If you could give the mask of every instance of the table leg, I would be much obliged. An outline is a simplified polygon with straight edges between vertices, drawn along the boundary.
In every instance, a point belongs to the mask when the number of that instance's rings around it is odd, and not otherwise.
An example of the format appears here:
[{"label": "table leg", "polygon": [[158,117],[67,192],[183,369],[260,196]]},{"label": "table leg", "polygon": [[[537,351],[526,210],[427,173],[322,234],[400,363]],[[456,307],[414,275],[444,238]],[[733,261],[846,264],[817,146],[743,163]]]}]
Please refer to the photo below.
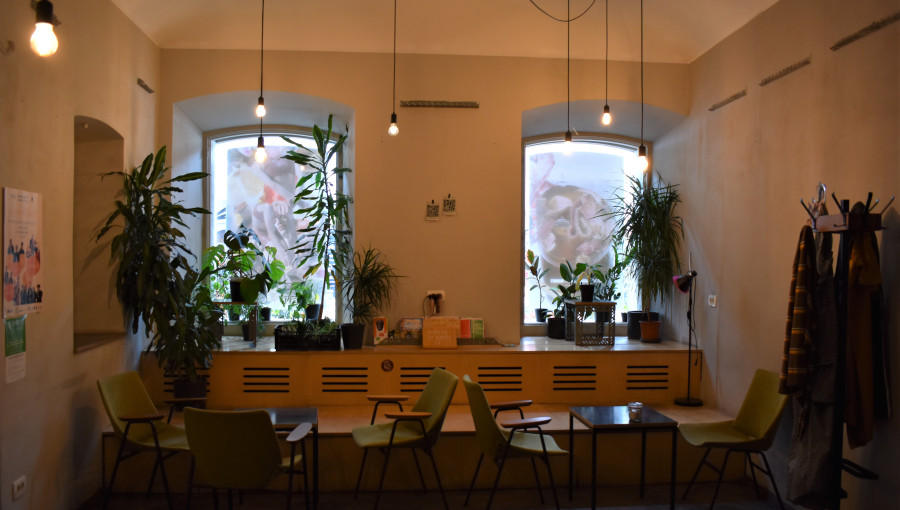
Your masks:
[{"label": "table leg", "polygon": [[319,494],[319,455],[318,428],[317,426],[313,428],[313,504],[312,506],[314,510],[318,510]]},{"label": "table leg", "polygon": [[574,419],[572,414],[570,412],[569,421],[569,470],[568,474],[569,482],[569,501],[573,500],[573,486],[574,444],[574,433],[573,429],[574,425]]},{"label": "table leg", "polygon": [[597,433],[595,429],[592,429],[592,436],[591,451],[592,455],[591,462],[591,509],[596,510],[596,485],[597,481],[596,476],[596,461]]},{"label": "table leg", "polygon": [[677,441],[677,428],[672,428],[672,435],[671,457],[670,490],[670,510],[675,510],[675,496],[676,474],[676,463]]},{"label": "table leg", "polygon": [[646,441],[646,429],[641,429],[641,456],[640,479],[640,486],[639,493],[641,498],[643,498],[645,493],[645,467],[646,463],[645,459]]}]

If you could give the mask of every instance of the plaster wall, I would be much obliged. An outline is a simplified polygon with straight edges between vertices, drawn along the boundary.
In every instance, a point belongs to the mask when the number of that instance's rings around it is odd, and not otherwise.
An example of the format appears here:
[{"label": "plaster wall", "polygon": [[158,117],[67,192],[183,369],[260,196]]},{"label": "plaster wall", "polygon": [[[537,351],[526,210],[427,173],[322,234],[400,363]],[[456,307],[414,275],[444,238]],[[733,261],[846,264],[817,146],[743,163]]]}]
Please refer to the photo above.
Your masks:
[{"label": "plaster wall", "polygon": [[[400,135],[394,139],[386,134],[391,107],[391,55],[274,51],[265,55],[265,89],[311,95],[348,105],[355,113],[350,122],[356,245],[378,247],[402,276],[389,318],[392,322],[404,317],[422,315],[422,302],[428,289],[446,290],[444,314],[484,318],[487,335],[506,343],[518,343],[521,286],[522,162],[522,111],[566,101],[565,60],[421,55],[399,55],[397,65],[397,101],[410,99],[478,101],[479,109],[398,108]],[[173,105],[189,98],[257,87],[258,53],[243,51],[163,50],[158,132],[163,144],[181,135],[173,131]],[[688,67],[649,63],[646,70],[647,102],[681,114],[688,112]],[[571,100],[602,99],[602,61],[572,61]],[[639,65],[631,63],[610,62],[610,99],[640,102]],[[457,199],[458,214],[432,223],[424,220],[424,204],[450,194]],[[236,125],[253,125],[252,105],[247,107],[247,118]],[[559,118],[559,132],[565,131],[565,115]],[[174,125],[181,125],[176,111]],[[327,115],[316,122],[323,126]]]},{"label": "plaster wall", "polygon": [[[900,24],[896,23],[836,51],[828,49],[841,38],[898,11],[897,0],[867,0],[858,2],[783,0],[691,64],[691,111],[687,120],[655,143],[655,168],[667,181],[679,183],[684,202],[680,208],[686,227],[685,255],[691,252],[698,278],[697,337],[704,354],[702,398],[730,414],[736,414],[755,368],[779,371],[785,333],[785,312],[793,258],[800,228],[808,218],[798,200],[810,201],[820,180],[839,198],[865,202],[868,191],[881,200],[879,210],[900,188],[900,73]],[[894,508],[900,500],[900,470],[894,459],[900,445],[900,427],[896,420],[878,424],[872,444],[843,454],[882,475],[879,482],[859,481],[845,474],[842,486],[851,493],[842,509]],[[896,264],[900,235],[897,231],[896,204],[882,218],[887,229],[880,233],[886,311],[890,319],[889,344],[898,337],[900,273]],[[787,487],[784,467],[789,448],[791,414],[787,412],[773,455],[783,491]],[[812,63],[763,87],[760,80],[810,56]],[[708,107],[746,88],[746,96],[713,112]],[[685,303],[673,299],[671,317],[683,316]],[[896,375],[900,359],[895,348],[888,363]],[[718,294],[718,309],[705,306],[708,294]],[[675,322],[675,333],[685,337],[686,324]],[[829,211],[836,212],[834,202],[828,197]],[[899,405],[895,391],[892,406]]]},{"label": "plaster wall", "polygon": [[[132,166],[154,148],[156,98],[136,86],[138,76],[152,84],[159,81],[158,50],[109,0],[86,0],[53,2],[57,17],[64,23],[55,29],[61,44],[58,53],[44,60],[30,51],[29,42],[35,15],[28,2],[0,2],[0,40],[13,40],[16,50],[0,56],[0,149],[0,185],[43,194],[44,235],[42,265],[45,292],[43,312],[29,314],[26,320],[27,350],[27,374],[25,379],[7,385],[5,366],[0,367],[0,507],[9,510],[75,508],[100,487],[99,432],[108,422],[96,388],[97,378],[136,367],[141,340],[126,338],[77,354],[73,354],[73,301],[97,296],[73,296],[73,266],[74,116],[81,115],[101,120],[123,136],[125,165]],[[14,479],[25,474],[28,486],[23,498],[12,502],[9,490]],[[109,170],[122,170],[121,161]]]}]

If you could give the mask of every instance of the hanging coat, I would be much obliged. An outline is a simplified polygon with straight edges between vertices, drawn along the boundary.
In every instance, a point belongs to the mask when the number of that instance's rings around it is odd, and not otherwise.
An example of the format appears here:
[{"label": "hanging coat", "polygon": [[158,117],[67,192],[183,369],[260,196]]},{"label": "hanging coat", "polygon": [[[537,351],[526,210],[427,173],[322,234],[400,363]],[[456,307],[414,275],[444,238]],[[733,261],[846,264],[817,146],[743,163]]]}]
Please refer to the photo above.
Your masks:
[{"label": "hanging coat", "polygon": [[805,225],[801,230],[797,249],[794,258],[788,305],[782,367],[780,375],[779,393],[789,394],[807,389],[814,367],[814,340],[816,332],[815,309],[816,295],[815,291],[818,279],[815,256],[815,246],[811,227]]}]

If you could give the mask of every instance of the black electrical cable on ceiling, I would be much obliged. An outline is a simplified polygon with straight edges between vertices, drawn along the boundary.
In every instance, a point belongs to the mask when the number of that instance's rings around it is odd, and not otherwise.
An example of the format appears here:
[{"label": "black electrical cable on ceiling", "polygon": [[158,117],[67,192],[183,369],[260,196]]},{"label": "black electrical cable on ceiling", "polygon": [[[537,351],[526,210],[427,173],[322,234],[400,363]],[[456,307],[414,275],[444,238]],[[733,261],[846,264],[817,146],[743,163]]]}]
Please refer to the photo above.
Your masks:
[{"label": "black electrical cable on ceiling", "polygon": [[397,0],[394,0],[394,18],[393,22],[394,26],[393,41],[393,80],[392,103],[392,111],[395,111],[396,99],[396,50],[397,28]]},{"label": "black electrical cable on ceiling", "polygon": [[263,56],[264,34],[264,22],[265,0],[262,0],[261,26],[261,32],[260,55],[260,97],[264,96],[263,95]]},{"label": "black electrical cable on ceiling", "polygon": [[567,8],[567,19],[561,19],[554,16],[550,14],[538,5],[535,0],[530,0],[531,2],[539,11],[555,21],[560,22],[569,22],[574,21],[585,15],[591,8],[595,4],[596,0],[592,0],[590,5],[580,14],[572,18],[569,13]]}]

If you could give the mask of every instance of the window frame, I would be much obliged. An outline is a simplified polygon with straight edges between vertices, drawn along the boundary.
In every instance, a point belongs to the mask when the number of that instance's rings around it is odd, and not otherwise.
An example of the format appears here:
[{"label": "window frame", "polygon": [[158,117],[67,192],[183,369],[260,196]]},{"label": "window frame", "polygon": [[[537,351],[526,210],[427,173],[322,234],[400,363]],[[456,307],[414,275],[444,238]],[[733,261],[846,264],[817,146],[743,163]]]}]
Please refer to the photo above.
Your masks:
[{"label": "window frame", "polygon": [[[526,153],[527,147],[545,143],[562,142],[566,133],[560,132],[522,138],[521,153],[521,189],[520,194],[521,206],[519,223],[521,228],[519,250],[520,273],[519,314],[520,335],[525,336],[546,336],[547,330],[547,323],[525,323],[525,291],[527,279],[526,273],[527,269],[525,261],[525,240],[526,236],[525,223],[528,201],[525,195],[527,183],[526,166],[527,162]],[[603,144],[623,149],[628,149],[636,153],[642,141],[636,138],[610,133],[585,132],[572,136],[573,142],[587,142]],[[650,164],[643,177],[645,181],[652,180],[653,162],[653,143],[643,139],[643,143],[647,148],[647,153]],[[624,330],[619,331],[623,324],[617,320],[617,335],[622,334]]]}]

